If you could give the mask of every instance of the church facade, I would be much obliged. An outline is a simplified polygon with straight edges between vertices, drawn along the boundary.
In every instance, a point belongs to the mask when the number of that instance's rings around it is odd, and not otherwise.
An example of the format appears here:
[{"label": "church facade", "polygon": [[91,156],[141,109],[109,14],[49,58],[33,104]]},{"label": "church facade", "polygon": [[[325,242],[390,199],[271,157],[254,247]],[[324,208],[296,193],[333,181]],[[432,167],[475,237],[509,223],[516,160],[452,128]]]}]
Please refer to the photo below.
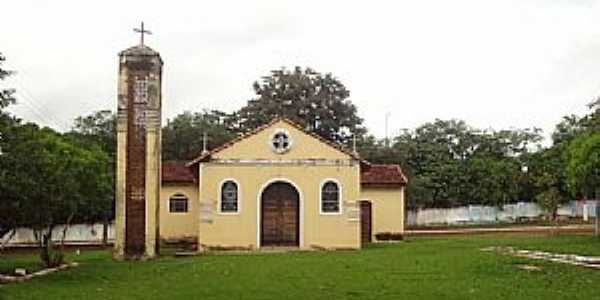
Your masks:
[{"label": "church facade", "polygon": [[377,233],[404,233],[404,194],[407,180],[398,165],[376,165],[363,160],[355,153],[305,130],[300,126],[284,118],[276,119],[211,151],[204,151],[198,158],[185,162],[161,162],[162,74],[163,60],[157,52],[143,44],[143,25],[141,43],[119,53],[115,241],[115,257],[119,259],[151,258],[158,254],[161,241],[191,240],[197,243],[199,249],[290,247],[302,249],[359,249],[363,242],[371,241]]},{"label": "church facade", "polygon": [[200,248],[233,248],[256,249],[264,247],[297,247],[303,249],[358,249],[365,241],[371,241],[378,232],[404,233],[404,189],[407,181],[398,165],[374,165],[359,158],[357,154],[346,150],[314,134],[305,131],[298,125],[286,119],[277,119],[212,151],[208,151],[190,162],[163,162],[162,177],[160,236],[164,240],[192,239],[197,241]]}]

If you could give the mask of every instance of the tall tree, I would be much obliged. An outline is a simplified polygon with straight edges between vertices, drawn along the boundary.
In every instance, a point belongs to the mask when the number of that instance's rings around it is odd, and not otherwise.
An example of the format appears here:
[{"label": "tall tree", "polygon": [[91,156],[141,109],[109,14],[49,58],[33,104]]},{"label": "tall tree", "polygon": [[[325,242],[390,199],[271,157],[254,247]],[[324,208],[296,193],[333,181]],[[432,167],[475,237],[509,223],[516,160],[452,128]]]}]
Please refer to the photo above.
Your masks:
[{"label": "tall tree", "polygon": [[92,223],[100,221],[103,223],[103,244],[106,245],[108,241],[108,230],[110,222],[114,217],[115,213],[115,200],[114,196],[116,160],[116,114],[109,110],[99,110],[89,115],[76,117],[72,130],[65,135],[71,141],[81,147],[88,149],[93,155],[100,156],[104,155],[109,160],[97,159],[97,165],[95,165],[96,174],[88,174],[85,176],[97,176],[96,180],[87,180],[82,178],[83,184],[93,184],[87,189],[89,193],[87,200],[93,200],[82,215],[84,217],[80,222]]},{"label": "tall tree", "polygon": [[66,230],[74,222],[88,222],[99,221],[100,211],[105,211],[107,201],[105,197],[110,194],[113,185],[107,177],[108,156],[99,147],[81,147],[48,128],[41,129],[32,123],[14,127],[5,135],[8,140],[7,155],[3,157],[3,165],[7,168],[2,181],[3,200],[0,209],[15,213],[3,216],[4,219],[11,219],[14,224],[19,227],[25,226],[33,229],[40,243],[42,260],[49,266],[62,263],[62,254],[55,251],[53,244],[53,230],[59,225],[65,225]]},{"label": "tall tree", "polygon": [[236,136],[234,132],[230,130],[228,124],[229,116],[222,112],[213,110],[193,113],[189,112],[185,112],[168,121],[166,126],[162,128],[163,150],[163,160],[185,160],[190,159],[200,154],[204,145],[204,134],[207,138],[206,143],[207,149],[212,149],[230,140]]},{"label": "tall tree", "polygon": [[245,132],[264,124],[276,117],[286,117],[300,124],[309,131],[314,132],[327,139],[344,144],[348,144],[353,134],[359,136],[367,132],[362,125],[362,119],[358,116],[356,106],[349,101],[350,92],[340,80],[329,73],[324,75],[309,68],[296,67],[292,72],[284,68],[270,72],[271,74],[254,83],[253,87],[257,97],[248,101],[247,105],[238,111],[235,115],[235,129]]},{"label": "tall tree", "polygon": [[[568,169],[568,181],[573,193],[585,197],[592,197],[597,200],[600,198],[600,133],[595,132],[578,137],[570,144],[567,151]],[[600,206],[597,201],[595,214],[596,216],[596,228],[595,230],[596,236],[600,236]],[[596,109],[596,114],[600,111]]]},{"label": "tall tree", "polygon": [[[16,125],[18,121],[7,113],[3,111],[7,106],[15,102],[14,93],[14,89],[0,89],[0,195],[6,195],[6,188],[5,180],[7,172],[8,171],[4,154],[6,151],[7,143],[6,132]],[[7,233],[15,229],[17,224],[17,220],[9,218],[0,218],[0,237],[3,237]],[[4,216],[16,213],[16,207],[9,201],[1,201],[4,199],[0,199],[0,215]],[[0,81],[4,81],[9,76],[14,72],[2,68],[2,64],[5,62],[5,58],[0,52]]]},{"label": "tall tree", "polygon": [[600,133],[593,133],[595,134],[583,135],[573,140],[567,151],[567,156],[568,164],[567,169],[569,186],[574,193],[587,197],[600,197]]},{"label": "tall tree", "polygon": [[598,197],[600,193],[597,187],[600,182],[600,168],[598,163],[600,160],[600,148],[598,142],[600,138],[600,98],[594,101],[589,105],[590,113],[581,117],[573,116],[565,117],[562,122],[557,125],[553,138],[554,143],[551,148],[563,162],[562,167],[564,176],[562,181],[564,182],[565,190],[570,191],[575,197]]},{"label": "tall tree", "polygon": [[117,118],[115,113],[110,110],[99,110],[88,115],[80,116],[75,119],[73,128],[67,135],[72,137],[80,141],[85,144],[89,144],[91,143],[100,147],[108,154],[112,157],[114,157],[116,153],[116,128]]}]

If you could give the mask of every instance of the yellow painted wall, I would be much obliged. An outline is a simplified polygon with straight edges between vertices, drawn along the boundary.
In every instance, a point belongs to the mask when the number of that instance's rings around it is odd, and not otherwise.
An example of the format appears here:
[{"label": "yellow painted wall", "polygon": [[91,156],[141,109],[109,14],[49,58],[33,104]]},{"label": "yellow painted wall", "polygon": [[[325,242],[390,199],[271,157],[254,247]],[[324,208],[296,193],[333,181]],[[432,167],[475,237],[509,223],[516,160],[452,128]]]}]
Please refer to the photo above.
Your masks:
[{"label": "yellow painted wall", "polygon": [[[198,187],[194,184],[176,184],[163,184],[162,186],[160,200],[160,239],[175,240],[185,238],[196,238],[198,234]],[[189,200],[187,213],[173,213],[169,212],[169,197],[179,193],[186,195]]]},{"label": "yellow painted wall", "polygon": [[373,239],[375,242],[375,234],[381,232],[404,233],[404,187],[362,187],[360,194],[360,200],[369,200],[372,204],[372,227]]},{"label": "yellow painted wall", "polygon": [[[330,147],[284,122],[278,122],[269,128],[234,145],[213,156],[213,162],[201,163],[199,168],[200,176],[199,190],[200,198],[200,206],[199,241],[200,245],[231,247],[258,247],[260,235],[259,204],[261,191],[270,183],[278,180],[291,182],[297,187],[300,197],[300,248],[318,247],[335,248],[360,248],[360,224],[357,217],[357,201],[359,197],[359,164],[348,155]],[[320,188],[323,181],[330,178],[336,179],[341,184],[342,198],[342,213],[335,215],[321,215],[319,206]],[[239,184],[239,214],[224,214],[219,212],[220,184],[227,179],[234,179]],[[284,154],[275,154],[269,144],[272,134],[279,128],[287,129],[293,141],[292,149]],[[298,161],[304,159],[322,159],[321,163],[330,165],[319,165]],[[268,164],[259,164],[250,162],[258,159],[267,159],[273,161]],[[234,162],[223,162],[218,160],[234,160]],[[281,162],[293,160],[290,164]]]},{"label": "yellow painted wall", "polygon": [[[204,245],[229,247],[236,246],[257,248],[259,236],[259,203],[261,191],[270,183],[278,181],[291,182],[298,190],[300,197],[300,248],[309,248],[313,246],[337,248],[360,248],[359,227],[359,220],[348,220],[352,215],[356,215],[356,201],[359,195],[357,183],[358,165],[351,167],[317,166],[265,166],[261,167],[253,166],[203,164],[201,174],[201,209],[199,230],[199,242]],[[330,178],[334,178],[340,183],[342,192],[342,213],[337,215],[321,215],[319,208],[319,195],[321,182]],[[219,195],[221,183],[228,179],[233,179],[239,183],[239,213],[219,213]]]}]

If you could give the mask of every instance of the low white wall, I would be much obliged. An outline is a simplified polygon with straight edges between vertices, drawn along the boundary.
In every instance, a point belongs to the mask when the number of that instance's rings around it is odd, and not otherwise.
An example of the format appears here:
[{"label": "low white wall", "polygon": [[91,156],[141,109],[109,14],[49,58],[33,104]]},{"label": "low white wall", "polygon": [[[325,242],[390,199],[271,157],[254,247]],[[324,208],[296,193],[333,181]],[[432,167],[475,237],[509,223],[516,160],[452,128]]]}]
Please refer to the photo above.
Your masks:
[{"label": "low white wall", "polygon": [[[67,244],[102,244],[103,232],[103,224],[76,224],[69,227],[66,233],[65,242]],[[6,242],[10,234],[6,235],[0,239],[0,243],[9,246],[28,246],[35,245],[38,243],[35,238],[33,230],[28,228],[19,228],[6,244]],[[64,226],[57,226],[53,231],[53,240],[57,242],[61,241],[63,237],[63,232]],[[112,223],[108,228],[108,242],[112,243],[114,239],[114,232]]]},{"label": "low white wall", "polygon": [[[496,207],[484,206],[471,206],[443,209],[424,209],[416,211],[406,211],[406,226],[442,224],[475,224],[501,222],[513,222],[522,217],[534,218],[542,216],[544,212],[536,203],[520,202],[520,203],[504,205],[502,211]],[[66,244],[76,244],[97,245],[102,244],[103,224],[77,224],[69,226],[65,240]],[[583,217],[585,210],[589,217],[594,217],[596,204],[600,204],[600,200],[582,200],[580,201],[572,201],[560,207],[557,213],[562,216]],[[38,244],[32,230],[27,228],[19,228],[9,242],[5,243],[8,238],[8,234],[0,239],[0,243],[9,246],[29,246]],[[60,241],[63,236],[63,226],[57,226],[53,232],[53,240]],[[114,239],[114,227],[111,223],[108,228],[108,242],[112,243]]]},{"label": "low white wall", "polygon": [[[535,218],[544,215],[544,211],[536,203],[526,202],[518,202],[520,203],[504,205],[501,210],[497,207],[476,205],[444,209],[424,209],[416,211],[412,210],[407,212],[406,221],[408,226],[421,225],[444,224],[473,224],[484,223],[507,222],[513,222],[520,218]],[[583,217],[584,210],[584,206],[588,206],[586,210],[589,218],[595,216],[595,207],[599,200],[583,200],[579,201],[572,201],[567,204],[560,207],[557,214],[561,216],[578,217]]]}]

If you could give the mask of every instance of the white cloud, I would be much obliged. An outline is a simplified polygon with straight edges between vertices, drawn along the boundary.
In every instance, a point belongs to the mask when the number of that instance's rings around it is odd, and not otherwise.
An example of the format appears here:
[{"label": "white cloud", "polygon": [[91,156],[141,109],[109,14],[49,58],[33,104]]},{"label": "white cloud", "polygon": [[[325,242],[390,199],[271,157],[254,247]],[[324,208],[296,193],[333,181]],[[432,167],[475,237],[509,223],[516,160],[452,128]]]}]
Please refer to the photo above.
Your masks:
[{"label": "white cloud", "polygon": [[65,127],[76,116],[115,105],[117,65],[117,52],[137,42],[132,30],[142,18],[154,33],[147,42],[162,54],[165,64],[164,91],[164,115],[169,118],[184,110],[219,109],[231,111],[243,105],[252,94],[251,83],[275,68],[295,65],[310,66],[322,72],[331,72],[340,78],[352,92],[352,97],[370,130],[379,136],[384,135],[384,112],[391,111],[390,130],[414,127],[437,118],[461,118],[476,126],[485,128],[528,127],[539,126],[549,133],[564,114],[585,112],[585,104],[600,93],[600,10],[597,1],[465,1],[199,1],[126,1],[70,2],[25,0],[11,2],[2,6],[6,11],[0,21],[0,49],[8,58],[8,65],[20,73],[11,81],[31,105],[36,107],[47,120],[43,120],[25,103],[12,109],[25,118]]}]

